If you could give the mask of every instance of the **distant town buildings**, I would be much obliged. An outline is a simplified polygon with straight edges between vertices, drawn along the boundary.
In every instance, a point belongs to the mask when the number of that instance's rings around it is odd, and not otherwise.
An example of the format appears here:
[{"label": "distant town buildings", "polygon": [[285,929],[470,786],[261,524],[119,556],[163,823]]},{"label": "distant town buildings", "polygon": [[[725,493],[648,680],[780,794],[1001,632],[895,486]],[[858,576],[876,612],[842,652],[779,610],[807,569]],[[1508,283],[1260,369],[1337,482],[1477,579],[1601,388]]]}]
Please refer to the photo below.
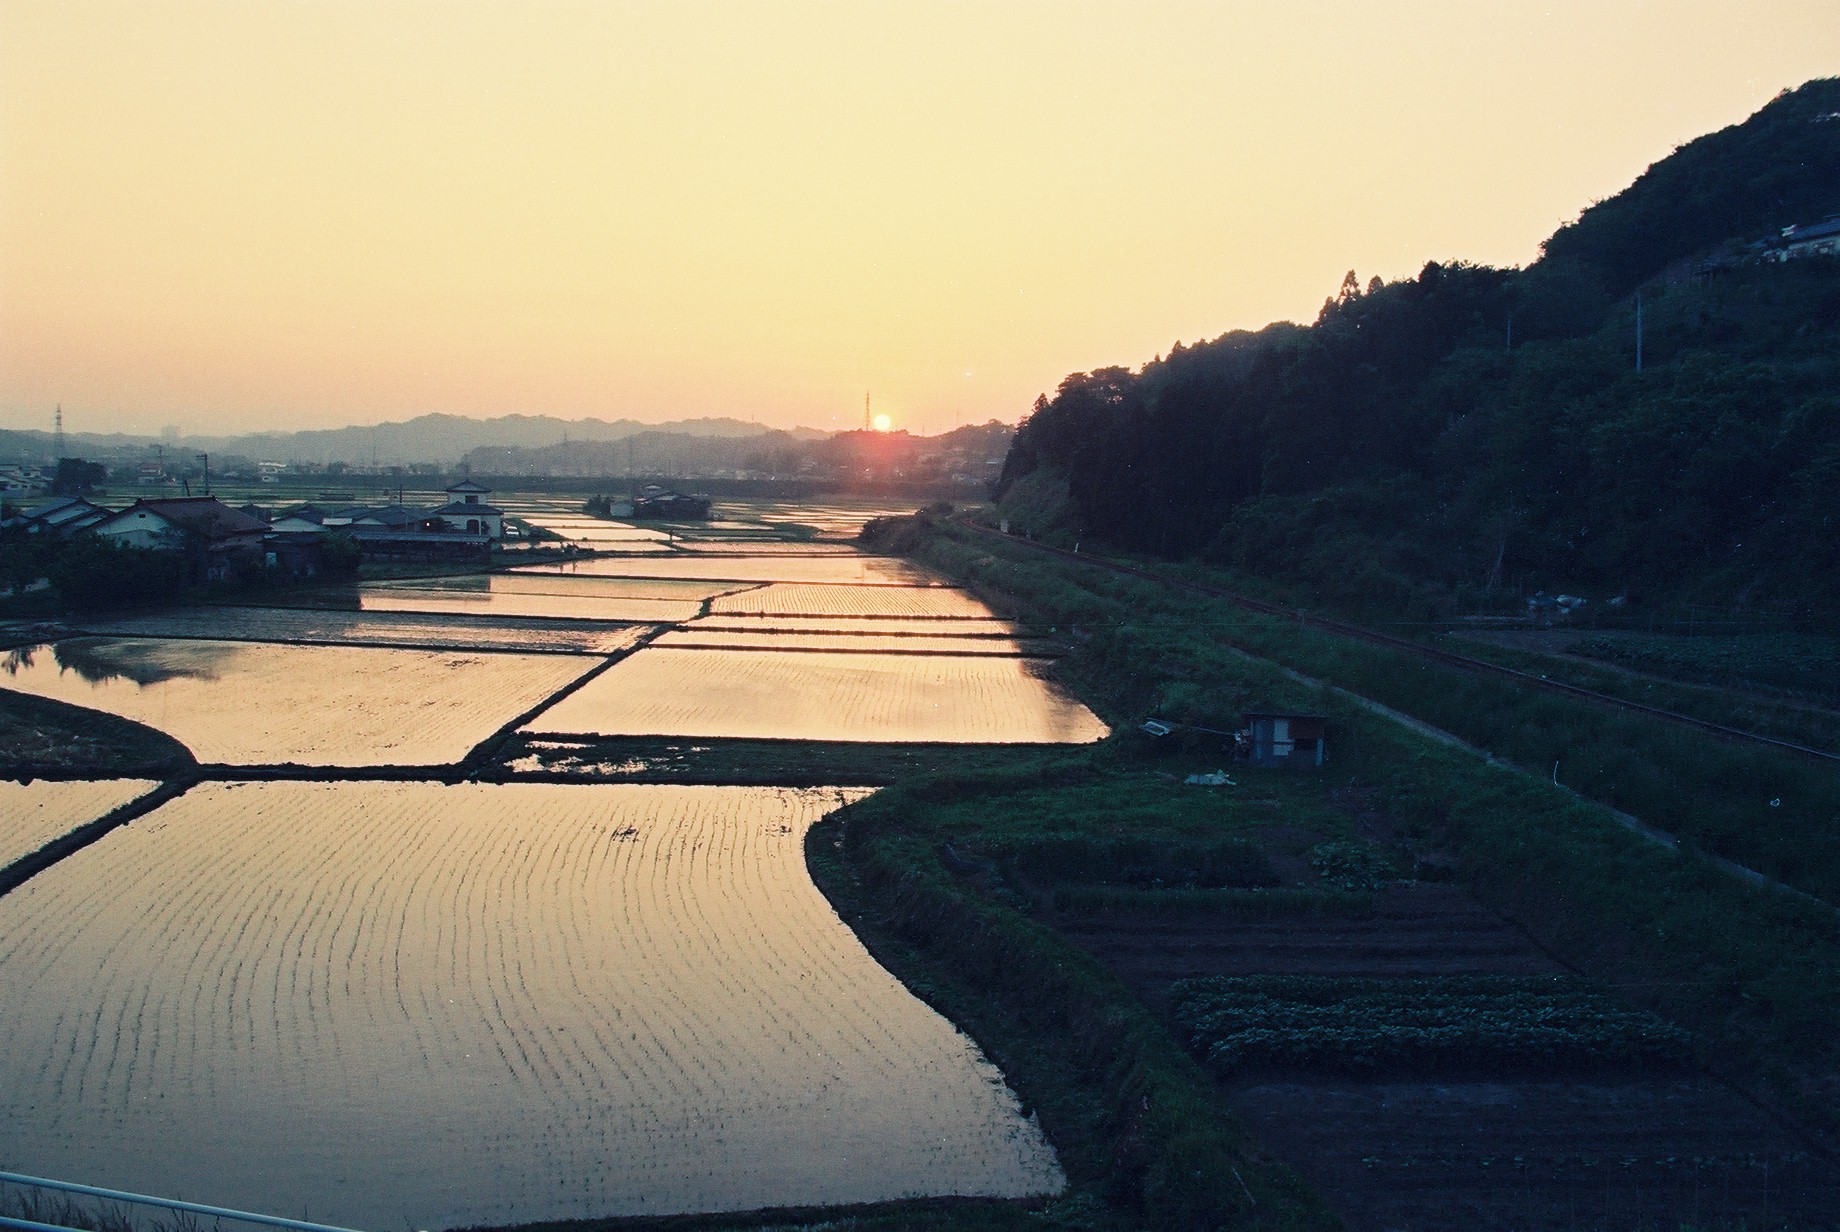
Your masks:
[{"label": "distant town buildings", "polygon": [[80,496],[60,496],[44,500],[0,521],[0,532],[67,539],[84,532],[129,548],[183,554],[194,582],[226,582],[252,570],[271,569],[293,577],[313,577],[324,570],[329,536],[348,534],[362,556],[393,560],[486,562],[491,545],[504,537],[504,513],[482,499],[491,489],[467,479],[446,488],[447,502],[431,508],[353,505],[330,509],[308,503],[273,517],[259,505],[234,508],[211,496],[153,496],[137,499],[125,508],[111,509]]}]

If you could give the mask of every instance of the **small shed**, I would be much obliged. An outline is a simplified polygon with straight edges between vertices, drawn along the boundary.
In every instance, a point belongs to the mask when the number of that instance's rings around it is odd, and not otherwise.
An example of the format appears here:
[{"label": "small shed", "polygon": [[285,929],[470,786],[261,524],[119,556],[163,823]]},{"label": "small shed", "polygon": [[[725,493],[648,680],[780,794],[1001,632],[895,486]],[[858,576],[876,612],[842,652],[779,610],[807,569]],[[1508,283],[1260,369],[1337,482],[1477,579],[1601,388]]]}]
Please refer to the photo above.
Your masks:
[{"label": "small shed", "polygon": [[1247,712],[1245,716],[1248,756],[1253,765],[1286,768],[1314,768],[1322,765],[1326,755],[1326,717],[1320,715],[1274,712]]}]

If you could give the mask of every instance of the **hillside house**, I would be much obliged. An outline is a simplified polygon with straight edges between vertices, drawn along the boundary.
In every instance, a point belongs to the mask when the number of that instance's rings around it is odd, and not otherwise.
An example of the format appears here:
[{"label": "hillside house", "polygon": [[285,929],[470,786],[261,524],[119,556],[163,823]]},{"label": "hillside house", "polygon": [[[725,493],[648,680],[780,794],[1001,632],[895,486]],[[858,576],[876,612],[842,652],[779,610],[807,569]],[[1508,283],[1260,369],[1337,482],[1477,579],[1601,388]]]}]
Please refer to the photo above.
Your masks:
[{"label": "hillside house", "polygon": [[1840,214],[1818,223],[1792,226],[1783,229],[1777,239],[1771,243],[1765,254],[1765,260],[1781,262],[1809,257],[1840,255]]}]

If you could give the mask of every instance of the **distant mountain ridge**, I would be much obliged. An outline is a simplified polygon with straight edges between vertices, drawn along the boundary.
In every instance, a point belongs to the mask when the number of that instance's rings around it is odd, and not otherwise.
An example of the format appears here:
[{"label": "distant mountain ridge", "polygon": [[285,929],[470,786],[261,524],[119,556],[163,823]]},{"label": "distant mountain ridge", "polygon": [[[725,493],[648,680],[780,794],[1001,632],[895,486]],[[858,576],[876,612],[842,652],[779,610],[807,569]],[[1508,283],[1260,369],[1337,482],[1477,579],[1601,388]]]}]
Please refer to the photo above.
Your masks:
[{"label": "distant mountain ridge", "polygon": [[[635,420],[563,419],[554,416],[513,414],[487,419],[432,413],[404,421],[329,429],[225,435],[186,435],[175,441],[157,435],[68,433],[66,451],[79,456],[117,455],[163,444],[190,453],[205,452],[287,462],[405,465],[424,462],[451,466],[473,450],[484,448],[536,449],[566,440],[618,441],[648,433],[668,433],[701,438],[742,438],[766,435],[777,430],[758,423],[727,417],[711,417],[656,423]],[[50,451],[53,436],[47,432],[0,432],[0,452]],[[818,439],[830,434],[806,427],[789,432],[795,439]]]}]

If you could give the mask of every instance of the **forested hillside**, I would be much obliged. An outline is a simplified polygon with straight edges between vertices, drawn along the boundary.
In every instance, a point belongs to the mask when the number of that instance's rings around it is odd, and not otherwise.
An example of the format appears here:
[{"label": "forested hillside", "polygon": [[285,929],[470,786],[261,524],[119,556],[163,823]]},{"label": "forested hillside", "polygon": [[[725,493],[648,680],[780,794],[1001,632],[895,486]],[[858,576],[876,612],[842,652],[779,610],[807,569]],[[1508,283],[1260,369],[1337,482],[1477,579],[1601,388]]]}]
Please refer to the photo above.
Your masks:
[{"label": "forested hillside", "polygon": [[1307,597],[1356,611],[1426,614],[1475,610],[1542,587],[1655,605],[1696,601],[1823,614],[1840,598],[1840,257],[1769,260],[1784,228],[1840,214],[1840,78],[1786,92],[1744,123],[1687,144],[1547,240],[1541,259],[1523,271],[1431,262],[1416,278],[1387,285],[1350,276],[1310,327],[1281,323],[1177,350],[1142,367],[1073,374],[1038,404],[1013,443],[998,489],[1017,526],[1173,557],[1199,557],[1266,576]]}]

